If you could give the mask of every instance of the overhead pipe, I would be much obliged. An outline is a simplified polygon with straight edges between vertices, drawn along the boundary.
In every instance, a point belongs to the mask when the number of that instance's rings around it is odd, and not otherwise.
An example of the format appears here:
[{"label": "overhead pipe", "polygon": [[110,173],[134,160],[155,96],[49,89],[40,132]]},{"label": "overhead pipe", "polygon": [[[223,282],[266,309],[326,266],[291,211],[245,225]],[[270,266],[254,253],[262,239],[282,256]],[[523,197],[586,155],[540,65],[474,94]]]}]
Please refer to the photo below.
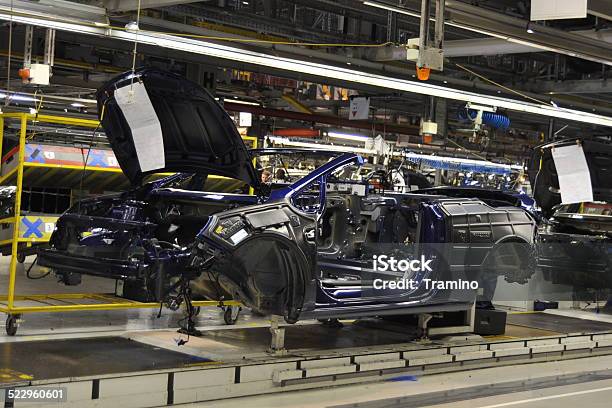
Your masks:
[{"label": "overhead pipe", "polygon": [[[446,42],[444,46],[444,56],[450,58],[455,57],[476,56],[485,56],[505,54],[527,53],[542,52],[542,50],[538,48],[524,44],[513,42],[498,38],[479,38],[477,39],[455,40]],[[607,42],[612,42],[612,30],[601,30],[599,31],[587,30],[585,31],[575,31],[571,32],[585,37]]]},{"label": "overhead pipe", "polygon": [[[496,129],[507,130],[510,126],[511,122],[507,115],[484,111],[482,114],[482,123]],[[478,115],[478,111],[474,109],[462,109],[464,108],[458,110],[458,119],[463,122],[473,122],[477,119]]]},{"label": "overhead pipe", "polygon": [[224,103],[224,107],[227,111],[238,112],[248,112],[257,115],[280,118],[315,123],[329,124],[334,126],[368,130],[378,132],[385,132],[417,136],[419,127],[412,125],[407,125],[387,124],[378,122],[374,123],[363,120],[351,120],[333,116],[317,114],[307,114],[298,112],[267,108],[261,106],[237,104],[228,101]]},{"label": "overhead pipe", "polygon": [[[256,48],[270,49],[282,53],[286,56],[303,56],[311,60],[316,59],[345,65],[348,57],[353,66],[376,71],[381,71],[390,74],[396,74],[404,77],[408,76],[407,65],[384,64],[357,57],[349,57],[336,51],[334,54],[319,50],[280,44],[273,44],[259,43]],[[159,26],[171,30],[186,32],[203,35],[221,35],[234,38],[245,38],[245,37],[202,28],[174,22],[143,16],[141,21],[153,26]],[[499,87],[478,81],[457,78],[449,75],[442,75],[431,73],[430,80],[437,81],[473,89],[492,91],[498,91]],[[564,103],[580,108],[589,110],[593,109],[593,103],[567,100],[561,96],[556,96],[554,100],[558,103]],[[522,92],[526,95],[544,100],[551,99],[532,92]],[[599,112],[612,114],[612,108],[597,106]],[[592,34],[586,36],[594,38],[600,38]],[[330,77],[329,84],[335,83]],[[451,43],[446,40],[445,44]]]},{"label": "overhead pipe", "polygon": [[286,128],[284,129],[277,129],[272,132],[274,136],[294,137],[311,138],[315,138],[320,136],[320,131],[316,129],[298,128]]},{"label": "overhead pipe", "polygon": [[604,126],[612,126],[612,118],[584,111],[579,111],[532,103],[514,99],[482,95],[467,91],[430,84],[424,84],[413,81],[365,72],[352,69],[281,57],[208,42],[155,33],[105,30],[98,27],[51,21],[38,18],[24,17],[19,15],[0,13],[0,19],[11,20],[21,23],[38,25],[84,34],[93,35],[130,42],[137,40],[144,45],[160,46],[169,49],[194,53],[249,66],[264,66],[273,70],[296,73],[311,77],[323,78],[375,88],[392,89],[402,92],[430,95],[467,102],[481,103],[521,112]]}]

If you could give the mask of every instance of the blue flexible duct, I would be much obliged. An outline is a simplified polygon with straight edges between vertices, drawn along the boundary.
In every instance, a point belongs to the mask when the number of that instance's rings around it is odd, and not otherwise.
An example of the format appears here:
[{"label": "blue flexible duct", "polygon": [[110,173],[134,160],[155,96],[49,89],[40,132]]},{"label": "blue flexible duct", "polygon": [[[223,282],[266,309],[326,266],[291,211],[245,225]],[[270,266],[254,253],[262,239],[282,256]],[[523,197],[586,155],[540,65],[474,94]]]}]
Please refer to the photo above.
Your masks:
[{"label": "blue flexible duct", "polygon": [[[510,126],[510,119],[506,115],[489,112],[483,112],[482,119],[483,124],[485,124],[496,129],[507,130]],[[471,109],[460,109],[458,112],[458,119],[462,121],[474,121],[478,115],[478,111]]]}]

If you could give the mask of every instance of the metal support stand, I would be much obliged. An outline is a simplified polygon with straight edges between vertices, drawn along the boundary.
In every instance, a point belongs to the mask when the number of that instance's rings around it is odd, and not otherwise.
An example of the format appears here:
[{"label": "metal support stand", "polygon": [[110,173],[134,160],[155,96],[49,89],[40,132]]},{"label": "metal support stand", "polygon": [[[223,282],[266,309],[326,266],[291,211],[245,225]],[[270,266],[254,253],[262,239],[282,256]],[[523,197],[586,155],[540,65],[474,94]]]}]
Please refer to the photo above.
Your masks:
[{"label": "metal support stand", "polygon": [[223,305],[221,306],[220,306],[224,313],[223,314],[224,322],[228,325],[233,325],[236,323],[242,309],[240,306],[227,306]]},{"label": "metal support stand", "polygon": [[428,325],[429,321],[433,318],[433,315],[427,313],[423,313],[418,315],[418,324],[417,333],[418,337],[417,342],[429,342],[429,332]]},{"label": "metal support stand", "polygon": [[271,324],[270,328],[271,338],[271,343],[270,348],[268,352],[274,355],[286,355],[287,351],[284,346],[285,336],[285,329],[279,326],[279,325],[283,318],[282,316],[274,315],[270,319]]},{"label": "metal support stand", "polygon": [[440,71],[443,71],[443,55],[445,4],[444,0],[435,0],[435,16],[436,22],[434,28],[434,39],[430,38],[430,14],[433,0],[421,0],[421,14],[419,38],[419,50],[417,64],[417,68],[429,68]]},{"label": "metal support stand", "polygon": [[54,64],[55,46],[55,41],[56,33],[55,29],[47,28],[45,36],[44,64],[48,65],[52,68]]},{"label": "metal support stand", "polygon": [[194,318],[199,313],[199,309],[198,309],[193,305],[191,295],[191,290],[189,286],[189,282],[190,281],[186,280],[181,284],[179,296],[183,297],[185,308],[185,313],[186,315],[184,319],[185,323],[179,325],[181,326],[178,332],[190,336],[198,337],[202,336],[202,332],[196,329],[196,324]]},{"label": "metal support stand", "polygon": [[26,25],[25,30],[24,56],[23,61],[23,68],[30,68],[32,61],[33,40],[34,32],[34,26],[30,25]]},{"label": "metal support stand", "polygon": [[429,322],[435,316],[432,314],[419,314],[418,319],[418,326],[417,330],[418,338],[417,342],[426,343],[430,342],[429,336],[456,335],[460,335],[464,338],[466,333],[468,337],[473,337],[475,322],[475,303],[473,303],[470,309],[464,311],[465,315],[464,324],[456,326],[428,327]]}]

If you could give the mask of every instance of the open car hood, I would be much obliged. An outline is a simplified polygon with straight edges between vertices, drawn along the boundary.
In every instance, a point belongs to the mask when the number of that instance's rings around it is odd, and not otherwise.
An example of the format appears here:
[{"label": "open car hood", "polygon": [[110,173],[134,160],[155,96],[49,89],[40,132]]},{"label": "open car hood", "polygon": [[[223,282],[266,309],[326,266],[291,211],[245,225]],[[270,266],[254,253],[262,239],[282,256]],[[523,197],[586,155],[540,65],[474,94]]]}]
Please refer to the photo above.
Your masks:
[{"label": "open car hood", "polygon": [[[231,118],[209,92],[199,85],[175,74],[153,68],[142,68],[135,71],[133,82],[143,84],[153,109],[148,111],[159,121],[162,138],[151,136],[150,142],[146,139],[149,135],[160,134],[154,131],[138,135],[137,143],[133,135],[134,118],[129,121],[115,95],[118,89],[131,86],[132,80],[131,71],[118,76],[103,86],[97,93],[98,110],[102,115],[101,122],[119,164],[125,174],[133,184],[140,184],[145,174],[168,172],[198,173],[204,175],[220,175],[243,181],[254,187],[259,187],[259,178],[252,164],[250,155]],[[143,152],[143,139],[145,149],[148,143],[154,145],[152,151],[159,152],[157,163],[152,170],[144,162],[147,156]],[[138,107],[145,117],[146,109]],[[146,119],[145,126],[152,122]],[[137,147],[141,149],[140,156],[137,152]]]},{"label": "open car hood", "polygon": [[[528,173],[533,192],[534,198],[546,217],[551,216],[553,211],[553,207],[561,203],[557,170],[552,155],[552,148],[571,145],[577,143],[578,139],[568,139],[541,145],[535,147],[528,168]],[[593,192],[594,201],[612,202],[612,148],[612,144],[589,140],[581,140],[585,156],[589,169]]]}]

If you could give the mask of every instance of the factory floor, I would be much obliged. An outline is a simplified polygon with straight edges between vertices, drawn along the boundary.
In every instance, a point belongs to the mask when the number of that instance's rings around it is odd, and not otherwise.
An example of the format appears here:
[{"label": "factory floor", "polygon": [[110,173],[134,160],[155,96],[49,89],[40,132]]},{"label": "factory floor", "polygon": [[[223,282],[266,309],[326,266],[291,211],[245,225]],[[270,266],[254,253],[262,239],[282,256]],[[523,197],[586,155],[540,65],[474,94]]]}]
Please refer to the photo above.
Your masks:
[{"label": "factory floor", "polygon": [[561,408],[570,407],[609,408],[612,397],[612,356],[603,357],[499,367],[417,377],[402,381],[390,381],[313,390],[296,391],[289,393],[274,394],[185,405],[191,407],[238,408],[246,406],[250,408],[279,407],[292,407],[311,408],[324,406],[334,408],[400,408],[405,407],[450,408],[499,408],[506,407],[529,408]]},{"label": "factory floor", "polygon": [[[129,310],[26,314],[16,336],[0,335],[0,369],[10,369],[38,379],[194,366],[213,360],[222,355],[226,361],[263,354],[269,345],[269,319],[243,311],[235,327],[225,325],[219,307],[203,308],[197,319],[197,326],[205,331],[203,338],[191,338],[188,344],[181,346],[176,345],[182,337],[175,330],[183,313],[164,310],[159,318],[157,309],[133,309]],[[404,379],[246,397],[189,405],[207,407],[267,407],[271,406],[304,407],[360,407],[367,408],[412,406],[417,407],[463,408],[525,407],[562,407],[588,404],[590,408],[609,407],[612,396],[612,355],[570,360],[545,362],[427,375]],[[330,329],[315,322],[301,322],[286,331],[286,345],[288,349],[301,352],[382,346],[412,342],[415,334],[410,330],[399,330],[395,327],[380,327],[368,319],[360,321],[346,321],[343,328]],[[493,340],[542,337],[581,332],[612,331],[612,316],[586,311],[562,310],[543,313],[519,313],[509,315],[505,335],[486,338]],[[84,276],[82,286],[68,287],[56,283],[52,275],[38,280],[26,279],[24,268],[20,264],[17,276],[17,293],[110,293],[114,291],[114,281]],[[8,257],[0,257],[0,293],[6,293]],[[34,259],[28,258],[26,266]]]}]

